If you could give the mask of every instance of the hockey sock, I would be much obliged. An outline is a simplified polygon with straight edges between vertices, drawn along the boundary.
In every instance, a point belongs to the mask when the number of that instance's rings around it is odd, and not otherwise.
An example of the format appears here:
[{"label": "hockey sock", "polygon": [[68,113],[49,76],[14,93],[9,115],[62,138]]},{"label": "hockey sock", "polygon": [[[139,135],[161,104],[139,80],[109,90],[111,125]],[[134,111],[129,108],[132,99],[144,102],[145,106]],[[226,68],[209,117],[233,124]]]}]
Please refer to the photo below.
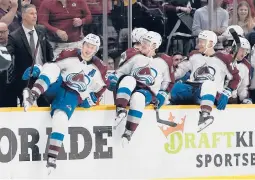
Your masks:
[{"label": "hockey sock", "polygon": [[51,84],[56,82],[58,78],[60,73],[60,68],[56,65],[58,64],[52,63],[45,63],[43,67],[39,77],[36,81],[32,89],[32,92],[38,97],[46,91],[50,85]]},{"label": "hockey sock", "polygon": [[135,92],[132,96],[130,102],[130,109],[128,113],[126,125],[126,129],[133,132],[135,131],[139,124],[143,115],[143,113],[145,106],[145,97],[142,93],[138,92]]},{"label": "hockey sock", "polygon": [[134,77],[130,76],[126,76],[120,81],[116,96],[116,106],[119,107],[126,108],[130,100],[131,95],[136,86],[136,81]]},{"label": "hockey sock", "polygon": [[38,97],[46,91],[50,85],[50,81],[48,77],[44,75],[40,75],[39,77],[34,84],[32,90],[33,93],[36,94],[37,98]]},{"label": "hockey sock", "polygon": [[215,82],[207,80],[207,81],[204,82],[201,87],[201,95],[200,93],[201,98],[200,107],[202,112],[206,112],[210,113],[212,110],[213,105],[214,105],[216,93],[217,93],[217,88],[216,90],[217,84],[216,86]]},{"label": "hockey sock", "polygon": [[51,157],[57,159],[57,158],[63,142],[64,136],[67,132],[68,128],[68,118],[65,112],[60,110],[55,110],[54,114],[52,118],[52,131],[49,142],[48,151],[48,157]]},{"label": "hockey sock", "polygon": [[202,112],[206,112],[210,113],[212,110],[212,106],[214,105],[215,97],[213,95],[207,94],[203,96],[202,95],[201,100],[200,107]]}]

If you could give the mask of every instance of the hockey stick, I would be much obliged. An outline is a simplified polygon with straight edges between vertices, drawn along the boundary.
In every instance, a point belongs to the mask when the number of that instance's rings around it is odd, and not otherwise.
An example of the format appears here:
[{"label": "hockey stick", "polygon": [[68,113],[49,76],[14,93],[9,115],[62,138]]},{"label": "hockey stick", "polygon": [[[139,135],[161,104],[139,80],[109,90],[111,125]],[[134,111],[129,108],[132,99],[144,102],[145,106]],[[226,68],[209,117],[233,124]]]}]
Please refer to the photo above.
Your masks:
[{"label": "hockey stick", "polygon": [[234,55],[233,60],[235,61],[237,55],[240,47],[241,47],[241,43],[238,35],[236,31],[232,28],[230,28],[229,31],[231,34],[236,44],[235,54]]},{"label": "hockey stick", "polygon": [[168,126],[175,127],[177,126],[177,123],[166,120],[161,119],[159,115],[158,102],[156,102],[156,106],[155,104],[154,108],[156,112],[156,118],[157,122]]}]

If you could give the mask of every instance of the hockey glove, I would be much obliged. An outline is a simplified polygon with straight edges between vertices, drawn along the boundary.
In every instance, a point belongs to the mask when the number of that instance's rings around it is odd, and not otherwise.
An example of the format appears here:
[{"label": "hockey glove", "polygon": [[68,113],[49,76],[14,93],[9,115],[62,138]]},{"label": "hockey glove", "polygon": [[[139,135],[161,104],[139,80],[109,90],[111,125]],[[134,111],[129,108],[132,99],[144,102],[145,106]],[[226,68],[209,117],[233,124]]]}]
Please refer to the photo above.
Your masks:
[{"label": "hockey glove", "polygon": [[253,104],[252,101],[252,99],[248,98],[247,98],[243,100],[242,103],[243,104]]},{"label": "hockey glove", "polygon": [[228,103],[229,98],[232,96],[232,90],[228,88],[224,89],[220,96],[219,100],[218,98],[217,109],[220,110],[225,110],[226,106]]},{"label": "hockey glove", "polygon": [[164,91],[160,90],[157,95],[156,97],[158,104],[157,105],[157,109],[160,109],[163,104],[164,104],[165,100],[167,97],[167,93]]},{"label": "hockey glove", "polygon": [[108,87],[108,90],[112,91],[116,89],[116,84],[117,86],[118,79],[116,75],[111,73],[112,74],[109,74],[107,78],[108,78],[108,80],[110,83]]},{"label": "hockey glove", "polygon": [[[40,74],[42,66],[40,64],[36,64],[35,66],[34,64],[33,71],[31,74],[33,78],[37,78]],[[23,80],[27,80],[31,77],[30,76],[31,67],[28,67],[23,74],[22,78]]]},{"label": "hockey glove", "polygon": [[95,94],[96,93],[91,92],[90,95],[91,96],[87,98],[78,106],[85,108],[89,108],[96,105],[96,104],[98,100],[98,99]]}]

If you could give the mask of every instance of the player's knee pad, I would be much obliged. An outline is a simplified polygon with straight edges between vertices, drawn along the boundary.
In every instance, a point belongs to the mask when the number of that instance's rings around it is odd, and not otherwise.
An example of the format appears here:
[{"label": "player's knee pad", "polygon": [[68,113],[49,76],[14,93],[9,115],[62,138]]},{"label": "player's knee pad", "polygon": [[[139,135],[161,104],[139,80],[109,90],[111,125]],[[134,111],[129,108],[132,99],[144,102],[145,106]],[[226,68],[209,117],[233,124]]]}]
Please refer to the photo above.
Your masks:
[{"label": "player's knee pad", "polygon": [[140,92],[136,92],[132,94],[130,101],[130,109],[142,111],[145,107],[145,102],[146,98],[145,98],[144,94],[143,94]]},{"label": "player's knee pad", "polygon": [[46,63],[45,65],[44,63],[42,70],[40,74],[39,79],[44,79],[45,81],[49,81],[50,85],[51,84],[57,81],[58,78],[60,74],[60,69],[57,65],[56,63]]},{"label": "player's knee pad", "polygon": [[119,83],[119,88],[126,87],[124,88],[128,88],[131,92],[135,89],[136,85],[136,79],[134,77],[130,76],[125,76]]},{"label": "player's knee pad", "polygon": [[138,92],[144,95],[145,97],[145,104],[146,106],[150,104],[152,100],[152,95],[150,91],[144,89],[140,89],[135,92]]},{"label": "player's knee pad", "polygon": [[217,92],[217,87],[218,85],[213,81],[207,80],[206,82],[205,80],[201,87],[201,92],[200,96],[202,97],[202,96],[210,94],[211,95],[215,97]]},{"label": "player's knee pad", "polygon": [[53,115],[52,118],[52,132],[56,132],[64,134],[67,134],[68,126],[68,117],[66,113],[64,111],[60,110],[55,110]]}]

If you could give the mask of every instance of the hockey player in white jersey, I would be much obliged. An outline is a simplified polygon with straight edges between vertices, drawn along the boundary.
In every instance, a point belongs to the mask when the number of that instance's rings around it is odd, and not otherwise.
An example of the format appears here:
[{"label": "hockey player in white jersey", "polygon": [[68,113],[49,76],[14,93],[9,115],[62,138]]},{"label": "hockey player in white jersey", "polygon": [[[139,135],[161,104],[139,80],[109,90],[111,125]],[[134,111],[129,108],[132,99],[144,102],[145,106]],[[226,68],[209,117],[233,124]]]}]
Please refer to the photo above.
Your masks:
[{"label": "hockey player in white jersey", "polygon": [[56,82],[57,79],[61,74],[63,81],[62,85],[57,90],[55,99],[54,99],[51,107],[52,123],[52,132],[50,136],[48,150],[47,167],[49,173],[56,168],[56,160],[64,138],[67,133],[68,127],[68,121],[71,117],[75,109],[78,105],[87,108],[96,104],[97,101],[105,90],[106,88],[107,81],[105,77],[107,69],[100,59],[94,56],[99,49],[100,43],[100,38],[93,34],[89,34],[84,39],[83,45],[81,50],[79,49],[64,50],[56,57],[56,61],[52,63],[46,63],[43,67],[39,77],[36,81],[31,90],[26,88],[24,91],[24,107],[26,112],[36,99],[48,89],[50,85]]},{"label": "hockey player in white jersey", "polygon": [[[142,118],[145,106],[151,103],[157,103],[159,109],[164,103],[166,98],[174,84],[174,79],[172,58],[165,54],[157,54],[156,51],[162,43],[161,35],[155,32],[150,31],[144,35],[141,41],[141,54],[129,55],[125,62],[116,71],[115,77],[120,81],[117,88],[116,103],[117,110],[115,123],[117,125],[127,116],[126,128],[124,133],[122,136],[122,143],[124,147],[131,139],[132,135],[138,126]],[[126,108],[130,103],[130,108],[127,114]]]},{"label": "hockey player in white jersey", "polygon": [[[198,37],[199,41],[198,44],[199,50],[191,55],[188,60],[179,64],[175,72],[175,78],[177,79],[184,76],[186,72],[191,71],[190,79],[185,83],[176,83],[172,90],[171,95],[171,104],[189,104],[191,103],[200,104],[201,112],[200,110],[199,116],[198,127],[199,125],[198,132],[199,132],[214,122],[214,118],[211,114],[212,108],[215,102],[215,99],[217,92],[222,92],[218,100],[218,104],[223,106],[223,105],[227,104],[229,98],[231,97],[232,91],[236,89],[240,79],[237,68],[232,65],[232,56],[228,54],[224,54],[219,52],[215,53],[214,47],[217,42],[217,37],[215,33],[211,31],[205,30],[200,33]],[[226,75],[231,74],[232,78],[227,88],[223,88]]]},{"label": "hockey player in white jersey", "polygon": [[[148,30],[144,28],[135,28],[132,32],[132,37],[133,47],[128,49],[124,52],[121,55],[121,57],[119,63],[119,67],[122,66],[123,63],[132,56],[139,54],[141,49],[141,42],[140,42],[142,37],[148,32]],[[117,82],[118,79],[113,74],[109,74],[107,78],[111,80],[111,85],[107,88],[112,91],[115,89]]]},{"label": "hockey player in white jersey", "polygon": [[[232,98],[238,100],[234,103],[239,102],[243,104],[252,104],[252,101],[249,96],[249,89],[251,77],[252,69],[251,65],[246,58],[246,57],[250,52],[251,49],[250,44],[248,40],[242,37],[239,37],[241,46],[240,47],[238,50],[235,61],[232,63],[236,63],[236,66],[239,71],[240,81],[236,90],[232,92]],[[231,53],[234,56],[235,49],[237,48],[235,42],[232,48]]]}]

